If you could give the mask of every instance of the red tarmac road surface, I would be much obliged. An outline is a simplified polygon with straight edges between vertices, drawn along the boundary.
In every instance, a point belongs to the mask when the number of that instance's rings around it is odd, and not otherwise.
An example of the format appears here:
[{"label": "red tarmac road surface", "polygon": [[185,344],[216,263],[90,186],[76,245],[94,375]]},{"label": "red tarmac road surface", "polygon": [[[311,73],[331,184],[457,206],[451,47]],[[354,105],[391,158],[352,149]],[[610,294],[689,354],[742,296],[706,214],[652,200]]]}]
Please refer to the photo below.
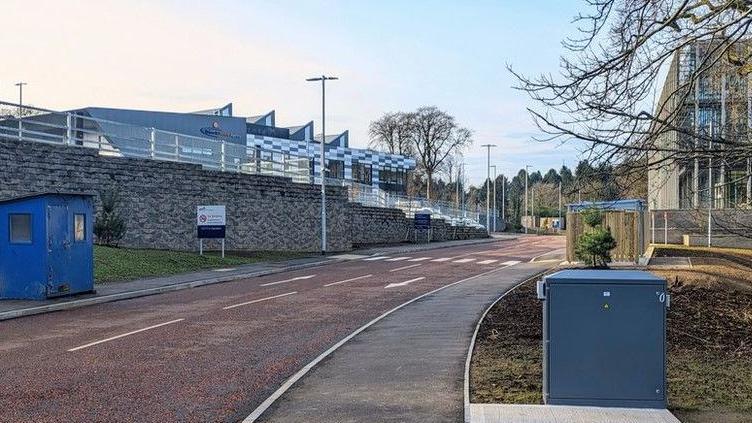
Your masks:
[{"label": "red tarmac road surface", "polygon": [[[385,312],[421,294],[512,261],[523,261],[563,247],[562,237],[524,237],[517,240],[406,253],[375,260],[357,260],[158,295],[0,322],[0,422],[43,421],[240,421],[294,373],[348,334]],[[431,261],[440,258],[453,258],[445,261]]]}]

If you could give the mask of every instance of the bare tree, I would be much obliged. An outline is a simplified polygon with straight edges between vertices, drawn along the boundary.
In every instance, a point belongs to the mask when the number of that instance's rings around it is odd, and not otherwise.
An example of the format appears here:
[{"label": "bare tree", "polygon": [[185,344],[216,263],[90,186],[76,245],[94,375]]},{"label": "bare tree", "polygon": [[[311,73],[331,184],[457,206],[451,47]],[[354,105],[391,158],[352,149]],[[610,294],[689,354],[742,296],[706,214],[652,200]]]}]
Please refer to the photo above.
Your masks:
[{"label": "bare tree", "polygon": [[418,164],[425,173],[427,180],[427,198],[431,199],[431,182],[434,175],[440,170],[448,156],[464,149],[472,143],[472,133],[469,129],[458,126],[454,117],[434,106],[419,108],[412,116],[413,123],[411,132],[413,145],[417,154]]},{"label": "bare tree", "polygon": [[412,155],[413,151],[410,133],[412,130],[412,118],[411,114],[400,112],[388,112],[381,116],[378,120],[372,121],[369,127],[370,147],[391,153],[391,154]]},{"label": "bare tree", "polygon": [[[714,78],[707,75],[711,70],[746,77],[752,70],[752,44],[746,41],[752,18],[752,0],[585,0],[589,10],[576,16],[577,36],[563,41],[567,54],[562,57],[559,76],[543,75],[531,78],[514,72],[520,82],[518,88],[527,92],[538,105],[529,109],[537,125],[546,135],[539,140],[583,140],[589,147],[586,154],[596,168],[599,163],[621,163],[620,171],[645,173],[646,168],[654,169],[692,160],[713,157],[750,157],[752,149],[747,137],[733,137],[729,131],[719,131],[713,134],[699,124],[688,124],[686,110],[675,106],[694,96],[696,87]],[[698,48],[702,49],[691,72],[668,82],[659,97],[656,92],[662,70],[673,61],[681,60],[684,52]]]}]

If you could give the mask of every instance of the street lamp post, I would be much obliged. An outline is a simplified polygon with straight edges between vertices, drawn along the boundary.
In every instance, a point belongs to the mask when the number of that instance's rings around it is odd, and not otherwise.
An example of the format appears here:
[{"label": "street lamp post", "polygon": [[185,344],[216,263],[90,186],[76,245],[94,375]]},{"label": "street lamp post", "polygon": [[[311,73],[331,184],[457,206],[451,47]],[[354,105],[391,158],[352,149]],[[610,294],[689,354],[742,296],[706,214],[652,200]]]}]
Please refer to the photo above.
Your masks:
[{"label": "street lamp post", "polygon": [[14,85],[19,87],[19,95],[18,118],[18,136],[19,140],[23,138],[23,125],[22,121],[23,115],[23,86],[28,85],[26,82],[19,82]]},{"label": "street lamp post", "polygon": [[496,186],[497,172],[496,165],[492,165],[491,168],[493,168],[494,172],[493,183],[493,209],[492,207],[493,213],[493,227],[495,233],[497,229],[497,217],[496,194]]},{"label": "street lamp post", "polygon": [[325,145],[326,141],[325,120],[325,88],[327,80],[337,80],[337,77],[322,75],[319,77],[309,78],[305,80],[310,82],[321,81],[322,93],[322,138],[320,144],[320,166],[321,188],[321,247],[322,255],[326,253],[327,246],[326,231],[326,203],[325,180]]},{"label": "street lamp post", "polygon": [[487,217],[486,222],[486,227],[488,232],[490,233],[490,173],[490,151],[491,147],[497,147],[493,144],[485,144],[481,146],[487,148],[487,182],[486,180],[487,188],[487,193],[486,204],[487,208],[486,213]]},{"label": "street lamp post", "polygon": [[[525,209],[523,215],[523,220],[528,211],[528,176],[529,172],[528,170],[530,166],[526,164],[525,169],[525,190],[524,205]],[[528,229],[527,225],[523,223],[524,229],[526,235],[528,233]]]},{"label": "street lamp post", "polygon": [[501,215],[502,221],[505,225],[505,192],[506,178],[503,174],[502,177],[502,196]]}]

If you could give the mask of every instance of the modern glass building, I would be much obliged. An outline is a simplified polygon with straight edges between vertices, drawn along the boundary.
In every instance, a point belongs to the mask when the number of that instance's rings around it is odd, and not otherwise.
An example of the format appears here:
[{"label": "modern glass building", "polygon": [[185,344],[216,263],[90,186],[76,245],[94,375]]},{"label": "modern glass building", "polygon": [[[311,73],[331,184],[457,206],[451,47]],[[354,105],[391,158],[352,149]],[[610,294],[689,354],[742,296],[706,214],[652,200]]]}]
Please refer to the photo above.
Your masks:
[{"label": "modern glass building", "polygon": [[[732,208],[749,208],[752,197],[752,159],[746,154],[731,153],[723,145],[741,145],[752,142],[751,95],[752,82],[748,73],[744,73],[730,58],[746,56],[752,43],[746,42],[733,45],[726,53],[718,54],[725,49],[717,43],[699,41],[685,47],[674,55],[658,103],[657,116],[668,124],[653,128],[658,137],[658,146],[667,149],[653,154],[651,158],[656,165],[648,173],[648,205],[652,210],[709,208],[721,209]],[[702,153],[712,149],[712,154]]]},{"label": "modern glass building", "polygon": [[[148,138],[150,134],[121,134],[125,128],[157,129],[162,139],[166,133],[184,136],[179,153],[185,157],[210,156],[221,154],[203,144],[194,148],[186,147],[186,139],[207,139],[219,141],[233,149],[247,150],[248,156],[257,158],[257,162],[283,166],[303,160],[314,180],[320,180],[320,145],[324,142],[326,165],[324,174],[328,183],[356,184],[360,186],[369,186],[394,194],[405,194],[409,172],[415,169],[415,160],[409,157],[350,147],[348,131],[334,135],[328,135],[325,140],[315,134],[313,121],[300,126],[280,127],[276,125],[276,114],[273,110],[263,115],[248,117],[237,117],[233,115],[233,107],[231,103],[219,108],[186,113],[90,107],[65,112],[77,116],[84,116],[92,118],[85,123],[96,126],[91,133],[118,134],[105,136],[106,140],[118,149],[127,149],[130,137]],[[80,138],[79,145],[95,142],[85,132]],[[248,163],[241,163],[240,166],[253,166],[253,160]],[[158,140],[162,149],[165,144],[164,140]],[[101,135],[96,142],[101,142]],[[32,119],[44,118],[39,116]]]}]

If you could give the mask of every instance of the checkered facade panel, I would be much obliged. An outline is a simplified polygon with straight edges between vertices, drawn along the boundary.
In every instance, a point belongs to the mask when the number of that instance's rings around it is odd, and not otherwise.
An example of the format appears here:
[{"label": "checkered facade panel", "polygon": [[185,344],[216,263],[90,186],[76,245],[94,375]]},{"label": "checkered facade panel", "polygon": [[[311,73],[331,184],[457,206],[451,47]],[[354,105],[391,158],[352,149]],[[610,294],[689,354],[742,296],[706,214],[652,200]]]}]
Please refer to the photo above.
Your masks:
[{"label": "checkered facade panel", "polygon": [[[413,170],[416,164],[414,159],[406,156],[385,153],[364,149],[348,148],[335,145],[325,145],[326,160],[339,160],[344,162],[344,179],[352,179],[352,164],[355,162],[372,166],[372,184],[377,185],[379,181],[379,170],[386,168],[408,171]],[[247,146],[294,156],[313,158],[318,165],[320,158],[320,143],[285,139],[247,134]]]}]

